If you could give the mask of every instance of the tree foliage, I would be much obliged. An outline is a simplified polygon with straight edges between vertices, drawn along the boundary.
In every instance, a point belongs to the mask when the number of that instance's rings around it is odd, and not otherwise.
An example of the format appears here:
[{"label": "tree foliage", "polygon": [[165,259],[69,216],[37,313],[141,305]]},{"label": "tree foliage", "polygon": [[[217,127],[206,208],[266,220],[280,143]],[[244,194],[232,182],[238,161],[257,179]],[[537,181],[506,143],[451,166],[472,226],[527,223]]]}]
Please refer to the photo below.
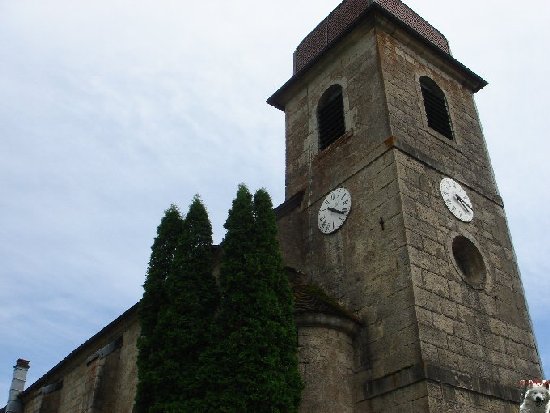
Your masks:
[{"label": "tree foliage", "polygon": [[284,271],[277,236],[277,230],[276,219],[271,199],[267,191],[260,189],[254,194],[254,211],[256,223],[256,233],[257,257],[261,267],[259,274],[265,278],[267,284],[267,288],[277,295],[278,308],[272,312],[273,320],[273,332],[274,340],[272,345],[276,343],[278,359],[275,364],[274,375],[277,380],[277,388],[280,392],[275,396],[279,403],[274,405],[274,409],[269,411],[292,412],[298,410],[303,384],[298,369],[297,346],[298,341],[294,315],[294,306],[292,293],[287,275]]},{"label": "tree foliage", "polygon": [[157,230],[157,236],[154,241],[145,282],[143,298],[140,303],[140,311],[141,335],[138,341],[138,384],[136,396],[136,412],[141,413],[148,413],[155,400],[155,391],[160,385],[162,375],[158,367],[158,355],[157,351],[161,344],[160,338],[156,334],[157,325],[160,311],[166,300],[166,292],[165,283],[173,269],[174,256],[181,236],[183,221],[176,205],[172,205],[166,211]]},{"label": "tree foliage", "polygon": [[199,198],[195,197],[184,221],[175,206],[169,207],[159,226],[153,247],[141,305],[142,335],[139,340],[138,373],[139,382],[136,398],[136,410],[140,413],[166,413],[237,412],[242,413],[297,412],[302,385],[297,366],[297,336],[294,322],[292,297],[287,277],[283,271],[277,236],[276,222],[270,197],[264,189],[253,196],[244,185],[240,185],[225,225],[227,232],[222,244],[223,255],[217,284],[213,275],[212,230],[206,210]]},{"label": "tree foliage", "polygon": [[197,195],[191,205],[183,223],[181,236],[175,253],[173,269],[166,279],[166,290],[167,300],[161,310],[156,334],[162,339],[162,346],[159,350],[163,367],[163,384],[157,395],[158,399],[154,403],[153,412],[193,412],[196,404],[202,397],[202,387],[197,380],[200,354],[210,345],[209,334],[213,317],[217,306],[218,296],[215,279],[212,273],[212,229],[207,212]]},{"label": "tree foliage", "polygon": [[276,224],[269,195],[263,190],[257,192],[253,199],[246,186],[240,185],[225,225],[227,232],[222,245],[224,253],[219,278],[221,294],[221,303],[215,331],[216,343],[204,359],[210,384],[203,411],[230,412],[292,412],[297,411],[302,385],[297,368],[296,350],[297,340],[292,311],[292,301],[288,281],[283,273],[278,244],[276,238]]}]

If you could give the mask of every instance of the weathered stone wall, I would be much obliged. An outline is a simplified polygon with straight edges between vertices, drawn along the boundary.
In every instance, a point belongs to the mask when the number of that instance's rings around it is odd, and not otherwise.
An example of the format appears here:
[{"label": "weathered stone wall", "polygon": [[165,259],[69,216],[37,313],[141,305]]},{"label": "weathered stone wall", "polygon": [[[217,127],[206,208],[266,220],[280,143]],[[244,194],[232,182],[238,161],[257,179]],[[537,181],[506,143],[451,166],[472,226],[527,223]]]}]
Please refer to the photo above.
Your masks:
[{"label": "weathered stone wall", "polygon": [[[327,54],[305,77],[285,105],[287,150],[286,189],[287,198],[301,190],[306,191],[301,207],[293,213],[303,216],[302,234],[298,228],[286,225],[280,227],[284,257],[296,254],[284,245],[292,245],[291,239],[304,238],[303,260],[294,259],[297,269],[309,276],[309,281],[322,287],[342,305],[359,316],[365,324],[354,344],[354,397],[356,402],[364,400],[363,387],[365,381],[371,380],[420,362],[420,348],[406,242],[394,151],[392,147],[391,135],[380,67],[376,36],[373,21],[368,21]],[[334,83],[342,85],[347,134],[321,153],[318,149],[317,119],[316,114],[318,100],[326,89]],[[346,187],[351,193],[353,203],[351,212],[344,226],[334,234],[324,235],[317,229],[317,213],[325,194],[340,186]],[[333,382],[332,386],[344,393],[346,384]]]},{"label": "weathered stone wall", "polygon": [[428,382],[429,406],[429,411],[438,412],[452,412],[457,411],[463,413],[517,413],[519,410],[519,403],[505,400],[501,398],[484,396],[478,392],[455,386],[439,383]]},{"label": "weathered stone wall", "polygon": [[[365,21],[280,94],[278,103],[285,107],[287,148],[286,199],[300,191],[305,193],[302,205],[290,215],[301,226],[280,226],[284,256],[291,256],[293,265],[362,319],[365,325],[354,343],[355,395],[358,411],[396,411],[395,399],[407,394],[405,404],[449,411],[459,405],[465,411],[491,411],[518,407],[517,381],[523,377],[540,377],[540,366],[500,196],[493,175],[473,97],[482,81],[447,55],[443,56],[379,14]],[[318,148],[316,108],[322,93],[333,83],[342,85],[347,133],[322,152]],[[426,75],[435,81],[446,95],[454,136],[452,141],[428,127],[419,79]],[[341,185],[350,191],[354,205],[344,225],[335,234],[325,235],[317,229],[317,213],[324,196]],[[450,214],[439,194],[439,181],[449,175],[467,189],[475,209],[473,222],[463,223]],[[466,279],[452,253],[452,240],[462,234],[478,248],[487,269],[484,283],[476,285]],[[285,240],[304,239],[299,255],[285,247]]]},{"label": "weathered stone wall", "polygon": [[284,262],[286,266],[296,269],[302,268],[307,251],[307,223],[305,215],[297,212],[301,210],[304,202],[305,191],[295,195],[292,200],[284,204],[282,208],[276,208],[277,217],[278,237],[280,248],[284,257]]},{"label": "weathered stone wall", "polygon": [[[392,134],[395,140],[399,190],[402,198],[403,212],[414,297],[423,361],[470,374],[465,385],[471,392],[457,386],[442,386],[439,391],[430,392],[430,407],[450,411],[459,406],[461,411],[517,411],[517,393],[491,389],[487,381],[514,388],[522,377],[540,377],[541,371],[522,286],[501,200],[495,183],[472,93],[449,65],[417,43],[399,41],[400,32],[386,33],[380,30],[378,38]],[[455,139],[450,140],[428,127],[419,82],[420,76],[429,76],[445,91]],[[473,242],[480,251],[486,266],[486,281],[481,285],[474,285],[468,281],[457,264],[452,251],[452,240],[460,234]],[[459,221],[448,210],[439,193],[439,182],[446,176],[452,177],[466,189],[474,207],[474,220],[469,223]],[[496,401],[491,395],[508,401]]]},{"label": "weathered stone wall", "polygon": [[[304,75],[303,81],[297,85],[292,97],[285,106],[286,124],[286,199],[307,187],[306,198],[308,205],[314,200],[352,174],[362,158],[369,152],[369,148],[389,136],[390,132],[385,105],[374,31],[372,25],[363,25],[358,31],[351,34],[349,40],[329,51],[317,66]],[[344,145],[339,149],[331,152],[330,158],[319,162],[317,124],[317,104],[322,94],[333,84],[340,84],[344,91],[344,106],[347,135],[346,141],[353,141],[351,145]],[[330,163],[332,167],[323,171],[323,166]],[[318,166],[316,171],[311,170],[315,162]],[[318,177],[319,172],[325,172],[323,177]],[[316,187],[309,188],[310,183]]]},{"label": "weathered stone wall", "polygon": [[300,326],[298,330],[298,337],[299,345],[298,349],[300,372],[306,385],[302,395],[301,413],[354,413],[355,401],[353,393],[353,362],[354,355],[352,338],[345,332],[320,324],[308,326]]},{"label": "weathered stone wall", "polygon": [[137,339],[140,329],[135,306],[77,349],[45,376],[29,387],[21,396],[24,403],[24,413],[131,413],[133,408],[137,378],[136,362],[137,358]]},{"label": "weathered stone wall", "polygon": [[[468,192],[474,208],[474,220],[469,224],[458,220],[448,211],[439,193],[439,182],[444,175],[426,166],[407,155],[399,153],[398,158],[408,244],[417,315],[419,322],[424,359],[471,371],[479,370],[479,377],[498,379],[502,384],[515,385],[521,377],[540,377],[538,359],[517,269],[502,207],[471,189]],[[456,235],[463,235],[473,240],[483,256],[487,270],[485,284],[479,288],[470,285],[455,262],[451,242]]]},{"label": "weathered stone wall", "polygon": [[[430,410],[428,403],[428,394],[425,382],[417,382],[406,387],[394,389],[378,397],[360,402],[357,406],[357,412],[380,413],[399,412],[424,413],[432,411],[439,412],[438,410]],[[441,412],[449,412],[452,410],[441,410]]]},{"label": "weathered stone wall", "polygon": [[[400,142],[424,154],[427,160],[457,181],[466,183],[485,195],[500,202],[481,127],[473,97],[473,91],[466,86],[465,76],[446,60],[395,27],[383,19],[379,19],[379,28],[377,37],[391,130],[391,134],[398,138]],[[419,81],[420,76],[427,76],[436,82],[445,94],[450,116],[454,138],[450,140],[428,126]],[[384,30],[391,30],[391,35]]]}]

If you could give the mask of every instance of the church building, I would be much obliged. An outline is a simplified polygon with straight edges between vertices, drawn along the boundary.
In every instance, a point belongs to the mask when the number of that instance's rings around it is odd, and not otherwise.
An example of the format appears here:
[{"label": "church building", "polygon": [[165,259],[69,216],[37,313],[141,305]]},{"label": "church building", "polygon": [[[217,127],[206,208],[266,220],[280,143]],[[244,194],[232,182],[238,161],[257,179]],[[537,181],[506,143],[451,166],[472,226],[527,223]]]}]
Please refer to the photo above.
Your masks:
[{"label": "church building", "polygon": [[[285,202],[276,208],[280,245],[287,271],[294,287],[299,344],[300,370],[305,383],[300,411],[306,413],[487,412],[518,412],[520,399],[519,379],[541,378],[541,365],[503,206],[493,173],[473,96],[488,83],[452,56],[446,37],[399,0],[345,0],[305,37],[293,53],[293,75],[266,102],[284,112],[286,132]],[[136,304],[75,350],[26,390],[20,385],[29,363],[19,359],[16,367],[17,379],[5,413],[132,413],[137,380],[136,343],[140,330]]]}]

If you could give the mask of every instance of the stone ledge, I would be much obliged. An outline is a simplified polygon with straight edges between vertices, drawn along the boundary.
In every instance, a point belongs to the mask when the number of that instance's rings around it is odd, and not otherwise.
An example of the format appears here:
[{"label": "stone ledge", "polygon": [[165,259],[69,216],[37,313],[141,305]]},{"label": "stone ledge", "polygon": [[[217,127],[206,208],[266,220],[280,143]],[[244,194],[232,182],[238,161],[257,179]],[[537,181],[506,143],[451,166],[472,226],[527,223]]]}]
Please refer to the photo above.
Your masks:
[{"label": "stone ledge", "polygon": [[352,337],[358,332],[360,325],[356,322],[349,319],[338,316],[318,313],[299,313],[295,318],[297,327],[321,327],[340,331]]},{"label": "stone ledge", "polygon": [[453,370],[448,367],[425,363],[419,363],[383,377],[368,381],[364,385],[364,395],[366,400],[371,399],[392,391],[426,380],[462,389],[480,394],[486,396],[488,396],[520,404],[521,396],[521,390],[518,388],[506,386],[491,380],[475,377],[466,373]]},{"label": "stone ledge", "polygon": [[115,340],[111,342],[95,352],[86,359],[85,363],[87,366],[97,359],[101,359],[104,358],[116,350],[121,348],[123,344],[123,336],[121,335]]},{"label": "stone ledge", "polygon": [[305,194],[305,190],[300,190],[295,194],[278,206],[273,209],[277,220],[281,219],[288,215],[296,209],[300,207],[302,203]]},{"label": "stone ledge", "polygon": [[59,390],[63,388],[63,380],[60,380],[52,384],[47,385],[41,388],[40,392],[42,395],[46,395],[54,392]]}]

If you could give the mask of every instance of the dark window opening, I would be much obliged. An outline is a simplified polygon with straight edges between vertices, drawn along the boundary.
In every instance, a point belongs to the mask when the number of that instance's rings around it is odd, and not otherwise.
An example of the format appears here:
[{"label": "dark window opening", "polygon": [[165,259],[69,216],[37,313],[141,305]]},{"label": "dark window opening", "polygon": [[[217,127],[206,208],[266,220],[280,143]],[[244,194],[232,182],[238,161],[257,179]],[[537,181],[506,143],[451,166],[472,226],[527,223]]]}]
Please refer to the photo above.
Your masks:
[{"label": "dark window opening", "polygon": [[467,282],[474,286],[480,286],[485,282],[487,270],[482,256],[475,244],[467,238],[459,234],[452,242],[452,252],[457,265]]},{"label": "dark window opening", "polygon": [[429,127],[440,133],[449,139],[453,139],[453,136],[450,119],[446,102],[445,95],[433,80],[425,76],[420,78],[420,83]]},{"label": "dark window opening", "polygon": [[319,101],[317,113],[318,118],[319,140],[319,147],[322,151],[346,132],[343,104],[342,88],[338,85],[333,85],[326,90]]}]

